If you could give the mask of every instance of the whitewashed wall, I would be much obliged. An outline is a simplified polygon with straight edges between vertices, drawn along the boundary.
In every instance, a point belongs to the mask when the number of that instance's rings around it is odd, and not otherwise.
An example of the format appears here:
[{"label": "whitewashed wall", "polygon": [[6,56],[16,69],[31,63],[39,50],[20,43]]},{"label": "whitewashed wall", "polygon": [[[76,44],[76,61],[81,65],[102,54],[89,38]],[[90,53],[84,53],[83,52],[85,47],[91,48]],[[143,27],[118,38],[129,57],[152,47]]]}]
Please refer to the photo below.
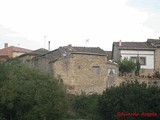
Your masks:
[{"label": "whitewashed wall", "polygon": [[122,59],[126,58],[130,59],[132,57],[137,57],[138,54],[139,56],[140,57],[146,57],[146,65],[141,65],[141,68],[144,69],[154,69],[154,51],[144,51],[130,50],[121,50],[120,52]]}]

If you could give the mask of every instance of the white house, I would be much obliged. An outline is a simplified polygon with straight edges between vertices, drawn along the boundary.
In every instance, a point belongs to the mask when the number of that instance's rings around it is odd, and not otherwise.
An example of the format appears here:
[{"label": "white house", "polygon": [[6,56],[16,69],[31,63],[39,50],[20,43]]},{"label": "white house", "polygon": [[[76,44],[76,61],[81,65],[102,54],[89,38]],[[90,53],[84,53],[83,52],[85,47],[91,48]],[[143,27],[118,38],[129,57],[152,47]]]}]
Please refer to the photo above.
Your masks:
[{"label": "white house", "polygon": [[[118,41],[120,42],[115,42],[113,43],[112,52],[112,57],[113,61],[117,61],[117,60],[126,58],[131,60],[135,62],[136,62],[137,58],[139,58],[141,66],[141,72],[146,73],[146,74],[150,73],[152,74],[155,69],[155,50],[158,49],[154,47],[151,43],[147,41],[148,42],[126,42]],[[158,40],[160,41],[159,38]]]}]

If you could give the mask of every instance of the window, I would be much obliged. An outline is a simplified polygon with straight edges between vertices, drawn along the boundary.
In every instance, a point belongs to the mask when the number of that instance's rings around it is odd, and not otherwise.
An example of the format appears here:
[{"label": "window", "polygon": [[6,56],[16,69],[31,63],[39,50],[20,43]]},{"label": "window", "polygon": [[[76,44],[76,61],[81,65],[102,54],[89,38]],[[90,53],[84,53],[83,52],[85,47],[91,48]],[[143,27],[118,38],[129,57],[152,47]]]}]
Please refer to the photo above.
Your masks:
[{"label": "window", "polygon": [[146,65],[146,58],[144,57],[140,57],[140,64],[142,65]]},{"label": "window", "polygon": [[92,70],[93,74],[98,75],[100,74],[100,66],[92,66]]},{"label": "window", "polygon": [[[139,61],[141,65],[146,65],[146,57],[139,57]],[[131,57],[131,59],[135,64],[137,60],[137,57]]]},{"label": "window", "polygon": [[137,57],[131,57],[131,61],[135,63],[136,63],[137,59]]}]

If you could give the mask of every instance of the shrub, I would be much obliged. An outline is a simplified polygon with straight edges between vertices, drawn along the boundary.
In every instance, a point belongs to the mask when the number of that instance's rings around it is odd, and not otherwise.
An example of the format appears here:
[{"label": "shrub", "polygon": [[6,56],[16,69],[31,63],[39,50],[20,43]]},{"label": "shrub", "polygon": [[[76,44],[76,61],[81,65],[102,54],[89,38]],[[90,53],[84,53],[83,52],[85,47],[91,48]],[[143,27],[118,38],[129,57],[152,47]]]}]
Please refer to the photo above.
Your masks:
[{"label": "shrub", "polygon": [[[147,117],[145,116],[141,117],[140,114],[144,112],[145,113],[154,113],[152,112],[159,114],[160,108],[160,88],[155,86],[148,86],[144,83],[140,84],[139,82],[135,81],[133,82],[128,82],[124,83],[124,82],[119,86],[106,89],[102,95],[99,100],[99,113],[102,117],[105,120],[148,120],[154,119],[155,120],[159,120],[160,118],[160,116],[153,117]],[[140,115],[136,117],[130,116],[132,117],[121,117],[117,115],[118,112],[129,113],[135,113],[135,112],[139,114]]]},{"label": "shrub", "polygon": [[124,60],[119,60],[118,63],[119,67],[119,71],[123,74],[125,72],[129,73],[130,72],[134,71],[136,67],[136,63],[133,62],[133,61],[126,59],[122,59]]},{"label": "shrub", "polygon": [[0,64],[0,96],[0,119],[15,120],[45,120],[43,119],[50,120],[56,119],[61,120],[63,120],[66,114],[67,110],[67,101],[65,92],[63,88],[63,84],[57,79],[52,77],[51,75],[43,73],[35,69],[32,69],[28,67],[19,61],[18,61],[14,59],[1,63]]}]

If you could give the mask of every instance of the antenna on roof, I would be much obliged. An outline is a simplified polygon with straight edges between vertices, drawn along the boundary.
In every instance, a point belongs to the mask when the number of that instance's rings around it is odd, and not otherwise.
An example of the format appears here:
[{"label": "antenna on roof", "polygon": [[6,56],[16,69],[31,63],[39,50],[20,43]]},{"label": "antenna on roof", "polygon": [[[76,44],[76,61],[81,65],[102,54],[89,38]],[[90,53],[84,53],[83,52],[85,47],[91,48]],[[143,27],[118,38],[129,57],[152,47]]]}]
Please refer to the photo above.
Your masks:
[{"label": "antenna on roof", "polygon": [[44,48],[46,48],[46,40],[47,36],[45,34],[44,39]]},{"label": "antenna on roof", "polygon": [[88,46],[89,40],[90,39],[86,39],[85,43],[86,41],[86,48]]}]

